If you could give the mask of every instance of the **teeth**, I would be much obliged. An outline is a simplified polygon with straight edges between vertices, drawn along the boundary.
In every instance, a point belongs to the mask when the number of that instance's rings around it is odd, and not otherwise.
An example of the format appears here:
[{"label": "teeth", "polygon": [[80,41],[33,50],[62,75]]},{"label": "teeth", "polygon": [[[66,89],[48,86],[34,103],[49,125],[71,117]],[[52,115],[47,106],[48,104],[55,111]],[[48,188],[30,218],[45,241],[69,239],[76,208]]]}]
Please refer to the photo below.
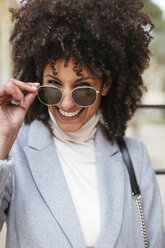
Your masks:
[{"label": "teeth", "polygon": [[82,108],[74,112],[66,112],[60,109],[59,110],[60,113],[64,116],[69,117],[73,117],[79,114],[82,109]]}]

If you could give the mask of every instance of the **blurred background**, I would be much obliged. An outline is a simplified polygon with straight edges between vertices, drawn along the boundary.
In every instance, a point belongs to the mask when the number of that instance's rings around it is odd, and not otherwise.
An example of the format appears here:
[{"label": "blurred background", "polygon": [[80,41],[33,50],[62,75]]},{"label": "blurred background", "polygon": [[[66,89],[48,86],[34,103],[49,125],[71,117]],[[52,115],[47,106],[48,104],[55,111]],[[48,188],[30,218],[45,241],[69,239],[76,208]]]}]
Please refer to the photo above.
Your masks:
[{"label": "blurred background", "polygon": [[[160,172],[165,169],[165,108],[161,105],[165,105],[165,0],[144,0],[145,9],[150,15],[155,25],[155,28],[152,35],[153,35],[154,39],[151,44],[152,55],[150,66],[143,76],[144,82],[148,89],[142,100],[142,102],[145,106],[138,109],[135,115],[128,125],[127,135],[142,141],[146,144],[153,164],[154,169]],[[8,10],[9,7],[18,6],[20,0],[0,0],[0,84],[8,80],[11,76],[11,63],[10,56],[11,48],[8,41],[11,28],[10,16]],[[157,175],[157,178],[161,192],[164,209],[164,221],[165,219],[165,175]],[[0,248],[5,248],[5,238],[6,228],[5,225],[0,235]],[[152,108],[147,105],[160,105]]]}]

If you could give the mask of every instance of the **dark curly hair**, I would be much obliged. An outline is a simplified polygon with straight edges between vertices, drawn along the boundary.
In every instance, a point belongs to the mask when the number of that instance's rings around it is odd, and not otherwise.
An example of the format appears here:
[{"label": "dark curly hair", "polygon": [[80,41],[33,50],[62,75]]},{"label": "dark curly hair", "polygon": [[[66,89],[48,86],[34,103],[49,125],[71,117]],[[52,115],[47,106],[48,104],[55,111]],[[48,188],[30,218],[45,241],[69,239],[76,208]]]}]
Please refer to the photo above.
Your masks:
[{"label": "dark curly hair", "polygon": [[[12,46],[13,76],[26,82],[29,81],[33,82],[38,81],[42,84],[42,76],[44,67],[49,63],[56,74],[54,67],[55,63],[59,57],[65,57],[65,66],[68,62],[71,55],[76,59],[75,68],[77,75],[81,75],[82,64],[85,63],[90,70],[97,78],[102,79],[106,83],[108,79],[111,79],[112,85],[107,95],[101,99],[101,107],[105,124],[109,138],[120,137],[124,135],[127,123],[131,118],[135,111],[142,95],[144,88],[141,75],[148,66],[149,62],[150,51],[148,47],[152,38],[151,33],[153,25],[148,15],[143,12],[143,2],[140,0],[31,0],[23,1],[19,9],[9,9],[12,14],[12,19],[15,23],[10,39]],[[47,107],[41,104],[37,97],[32,104],[25,118],[25,123],[30,123],[35,119],[41,120],[49,127],[49,116]]]}]

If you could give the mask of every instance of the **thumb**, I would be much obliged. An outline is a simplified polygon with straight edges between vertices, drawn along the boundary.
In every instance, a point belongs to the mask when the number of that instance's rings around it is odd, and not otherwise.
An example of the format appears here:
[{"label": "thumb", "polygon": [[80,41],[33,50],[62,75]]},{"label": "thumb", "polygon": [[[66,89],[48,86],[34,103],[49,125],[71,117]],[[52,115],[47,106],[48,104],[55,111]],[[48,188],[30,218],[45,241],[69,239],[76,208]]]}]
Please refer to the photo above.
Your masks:
[{"label": "thumb", "polygon": [[25,111],[27,112],[30,106],[34,100],[37,94],[37,92],[33,93],[28,93],[25,97]]}]

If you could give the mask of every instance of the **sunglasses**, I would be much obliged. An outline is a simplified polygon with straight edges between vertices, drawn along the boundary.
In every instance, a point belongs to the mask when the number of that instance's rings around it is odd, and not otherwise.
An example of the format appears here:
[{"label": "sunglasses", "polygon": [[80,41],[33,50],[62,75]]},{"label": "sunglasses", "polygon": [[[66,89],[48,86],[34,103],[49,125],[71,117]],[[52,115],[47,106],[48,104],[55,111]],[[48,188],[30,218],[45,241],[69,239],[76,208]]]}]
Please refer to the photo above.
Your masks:
[{"label": "sunglasses", "polygon": [[42,86],[40,86],[38,90],[38,97],[41,103],[42,103],[48,106],[54,106],[60,103],[67,91],[68,92],[69,92],[72,98],[73,102],[77,105],[81,107],[88,107],[94,104],[96,100],[97,94],[100,93],[100,89],[99,91],[92,87],[88,86],[78,87],[72,90],[73,91],[63,90],[54,86],[46,85]]}]

